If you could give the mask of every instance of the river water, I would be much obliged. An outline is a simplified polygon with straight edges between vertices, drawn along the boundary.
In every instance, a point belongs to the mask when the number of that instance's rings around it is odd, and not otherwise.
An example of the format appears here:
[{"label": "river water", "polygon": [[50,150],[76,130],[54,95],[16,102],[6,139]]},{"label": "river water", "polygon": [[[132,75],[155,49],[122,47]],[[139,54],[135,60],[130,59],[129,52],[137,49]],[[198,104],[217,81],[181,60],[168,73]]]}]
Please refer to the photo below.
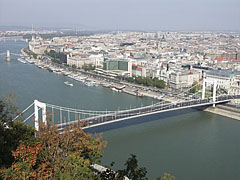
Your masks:
[{"label": "river water", "polygon": [[[108,143],[107,147],[104,151],[104,156],[101,165],[109,165],[113,160],[115,169],[122,168],[124,163],[131,154],[137,155],[139,166],[143,166],[147,168],[148,172],[147,176],[152,179],[161,175],[165,172],[169,172],[180,180],[236,180],[240,179],[240,162],[239,158],[240,152],[240,121],[235,120],[206,112],[198,111],[193,111],[188,113],[170,117],[166,116],[156,120],[111,130],[103,132],[103,137]],[[76,108],[98,110],[105,110],[124,109],[130,107],[152,104],[152,98],[139,98],[122,93],[113,92],[112,90],[101,87],[88,87],[79,82],[73,81],[65,76],[59,75],[40,69],[33,65],[27,64],[23,64],[17,61],[17,57],[11,56],[12,61],[8,63],[5,60],[5,56],[0,56],[0,98],[10,93],[14,93],[17,98],[17,104],[21,111],[36,99],[53,104]],[[21,48],[27,46],[27,43],[20,41],[0,41],[0,54],[4,52],[8,49],[12,52],[19,53]],[[71,88],[63,83],[67,80],[75,85]]]}]

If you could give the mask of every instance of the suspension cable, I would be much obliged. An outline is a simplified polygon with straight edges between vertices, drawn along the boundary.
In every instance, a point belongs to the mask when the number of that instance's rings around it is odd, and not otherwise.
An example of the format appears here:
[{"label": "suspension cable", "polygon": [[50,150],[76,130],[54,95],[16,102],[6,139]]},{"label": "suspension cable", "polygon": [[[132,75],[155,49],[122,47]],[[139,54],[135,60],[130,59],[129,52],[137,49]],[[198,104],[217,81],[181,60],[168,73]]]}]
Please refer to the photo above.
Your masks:
[{"label": "suspension cable", "polygon": [[28,106],[25,110],[19,113],[20,114],[16,116],[13,120],[15,120],[20,116],[24,114],[34,103],[34,101],[32,104]]}]

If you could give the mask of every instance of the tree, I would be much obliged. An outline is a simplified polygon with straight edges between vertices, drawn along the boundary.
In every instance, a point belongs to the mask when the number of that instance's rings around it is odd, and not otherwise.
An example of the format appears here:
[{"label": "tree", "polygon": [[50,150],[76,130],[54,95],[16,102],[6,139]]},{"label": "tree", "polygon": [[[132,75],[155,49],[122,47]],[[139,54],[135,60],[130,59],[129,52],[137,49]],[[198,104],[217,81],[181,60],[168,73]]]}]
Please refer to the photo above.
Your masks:
[{"label": "tree", "polygon": [[124,165],[126,166],[125,169],[121,170],[115,171],[112,170],[114,162],[112,162],[110,168],[108,168],[103,172],[101,172],[99,173],[102,180],[124,180],[125,178],[126,177],[133,180],[147,180],[146,176],[147,172],[146,167],[138,168],[138,160],[136,159],[136,155],[131,154],[131,155],[128,159]]},{"label": "tree", "polygon": [[110,167],[108,167],[105,171],[101,172],[98,172],[98,174],[101,179],[102,180],[117,180],[117,174],[113,169],[114,162],[113,161],[110,165]]},{"label": "tree", "polygon": [[0,99],[0,167],[5,166],[5,167],[9,167],[12,163],[14,159],[12,155],[11,151],[15,150],[19,144],[19,141],[22,140],[30,142],[34,142],[34,129],[32,126],[28,125],[24,125],[23,122],[17,120],[13,121],[13,119],[17,114],[17,109],[14,96],[10,95],[3,99]]},{"label": "tree", "polygon": [[85,64],[82,66],[82,70],[83,68],[86,72],[87,71],[95,70],[96,67],[92,64]]},{"label": "tree", "polygon": [[102,134],[95,134],[93,138],[91,133],[86,133],[81,127],[84,126],[84,123],[77,122],[67,129],[65,129],[63,133],[59,132],[56,126],[52,124],[50,125],[46,125],[42,124],[39,131],[38,130],[37,135],[41,138],[43,146],[43,150],[47,152],[46,157],[50,158],[54,164],[60,167],[65,161],[67,155],[72,153],[73,156],[77,156],[82,157],[86,160],[89,160],[91,164],[97,163],[102,156],[101,149],[106,146],[106,142],[102,140]]},{"label": "tree", "polygon": [[200,88],[200,86],[197,86],[198,82],[196,81],[194,81],[192,85],[192,87],[189,92],[192,93],[196,93]]},{"label": "tree", "polygon": [[40,154],[42,150],[42,146],[40,142],[37,143],[32,145],[28,144],[24,144],[24,142],[20,140],[20,143],[16,150],[12,152],[12,153],[14,157],[15,161],[10,168],[2,170],[4,180],[5,179],[45,179],[52,178],[54,175],[55,171],[56,170],[51,167],[51,165],[48,160],[44,162],[44,160],[39,158],[39,154]]},{"label": "tree", "polygon": [[11,94],[6,97],[7,98],[0,99],[0,127],[2,128],[6,128],[8,124],[9,125],[12,121],[12,120],[16,114],[17,110],[16,104],[15,101],[15,97]]},{"label": "tree", "polygon": [[165,88],[166,86],[166,85],[165,81],[161,80],[156,79],[158,78],[151,79],[150,77],[146,77],[144,78],[139,76],[134,79],[129,77],[125,78],[126,81],[133,83],[133,82],[137,84],[142,84],[146,86],[153,86],[159,88]]},{"label": "tree", "polygon": [[37,59],[37,54],[33,53],[32,56],[34,59]]},{"label": "tree", "polygon": [[153,82],[151,78],[147,77],[143,79],[144,83],[143,84],[147,86],[153,86]]},{"label": "tree", "polygon": [[61,64],[62,62],[60,60],[60,53],[53,50],[50,50],[49,52],[46,50],[44,51],[45,55],[50,56],[52,61],[56,63]]},{"label": "tree", "polygon": [[165,172],[163,177],[156,178],[155,180],[175,180],[175,177],[167,173],[166,174]]},{"label": "tree", "polygon": [[84,125],[79,122],[70,127],[62,132],[59,131],[56,126],[48,122],[46,125],[42,123],[39,128],[39,130],[36,134],[35,142],[33,143],[25,142],[21,141],[16,151],[13,151],[12,153],[14,157],[14,162],[11,167],[2,170],[2,173],[4,173],[3,178],[11,179],[20,177],[24,175],[25,178],[40,179],[52,178],[59,179],[80,179],[85,180],[92,179],[98,179],[97,175],[94,173],[92,165],[99,162],[99,160],[102,156],[101,149],[106,146],[106,142],[102,140],[102,134],[91,136],[93,134],[87,133],[80,128]]},{"label": "tree", "polygon": [[154,79],[154,86],[158,88],[161,88],[162,89],[166,87],[166,85],[165,81],[156,79]]},{"label": "tree", "polygon": [[[15,107],[12,99],[7,98],[7,100],[0,99],[0,124],[1,132],[0,140],[1,160],[0,179],[50,179],[70,180],[74,179],[89,180],[122,180],[127,177],[133,180],[146,180],[147,169],[143,167],[139,169],[136,155],[132,155],[125,163],[126,168],[122,170],[114,171],[110,168],[101,173],[96,173],[92,165],[99,163],[99,160],[102,156],[102,148],[106,146],[106,142],[102,140],[102,134],[93,134],[87,133],[81,128],[84,126],[84,122],[78,122],[60,132],[49,120],[46,124],[41,123],[37,132],[30,126],[25,125],[20,121],[14,121],[12,120],[15,115]],[[174,177],[168,174],[164,174],[163,178],[159,178],[156,180],[175,180]],[[47,119],[50,119],[50,114],[48,114]]]},{"label": "tree", "polygon": [[131,154],[131,157],[129,157],[125,164],[126,168],[122,170],[117,171],[118,175],[116,176],[120,179],[124,179],[124,177],[127,177],[134,180],[147,180],[146,176],[147,172],[146,168],[145,167],[139,168],[138,167],[138,162],[136,158],[136,155]]},{"label": "tree", "polygon": [[135,82],[138,84],[143,84],[143,78],[139,76],[135,78]]}]

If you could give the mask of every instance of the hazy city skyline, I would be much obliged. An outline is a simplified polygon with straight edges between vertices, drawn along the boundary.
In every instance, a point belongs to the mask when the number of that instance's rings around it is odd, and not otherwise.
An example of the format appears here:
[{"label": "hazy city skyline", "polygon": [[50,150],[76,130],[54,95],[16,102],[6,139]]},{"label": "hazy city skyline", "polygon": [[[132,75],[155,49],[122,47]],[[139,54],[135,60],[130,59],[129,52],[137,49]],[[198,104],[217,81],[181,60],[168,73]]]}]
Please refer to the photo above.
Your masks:
[{"label": "hazy city skyline", "polygon": [[211,30],[215,31],[222,30],[227,30],[240,31],[240,0],[204,0],[200,1],[184,0],[165,0],[163,1],[151,0],[82,0],[78,1],[74,0],[64,1],[50,0],[52,1],[42,0],[33,1],[29,0],[23,0],[19,1],[15,0],[0,0],[0,25],[2,26],[6,25],[29,26],[33,24],[37,27],[66,27],[84,29],[120,29],[143,30],[193,30],[206,31]]}]

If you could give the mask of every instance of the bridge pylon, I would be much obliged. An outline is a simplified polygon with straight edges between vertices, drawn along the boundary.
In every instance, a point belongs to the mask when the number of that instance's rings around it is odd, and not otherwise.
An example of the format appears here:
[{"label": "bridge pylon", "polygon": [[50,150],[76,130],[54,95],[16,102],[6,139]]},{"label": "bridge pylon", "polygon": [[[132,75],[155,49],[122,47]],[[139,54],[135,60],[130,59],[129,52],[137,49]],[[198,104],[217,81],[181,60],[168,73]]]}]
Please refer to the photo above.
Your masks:
[{"label": "bridge pylon", "polygon": [[9,63],[10,59],[10,50],[7,50],[6,55],[6,61],[8,61]]},{"label": "bridge pylon", "polygon": [[213,99],[212,99],[214,103],[213,102],[213,107],[215,107],[216,98],[216,94],[217,84],[216,80],[210,81],[211,80],[206,80],[206,78],[203,79],[202,88],[202,100],[205,99],[206,85],[206,83],[210,83],[213,84],[213,90],[212,95],[213,93]]},{"label": "bridge pylon", "polygon": [[206,84],[206,80],[207,79],[203,78],[202,89],[202,99],[205,99],[205,94]]},{"label": "bridge pylon", "polygon": [[216,90],[217,84],[215,79],[213,82],[213,103],[214,101],[213,107],[215,107],[216,103],[215,105],[216,99]]},{"label": "bridge pylon", "polygon": [[46,104],[41,102],[37,100],[34,100],[34,110],[35,118],[34,125],[36,130],[38,131],[39,129],[39,114],[38,112],[40,107],[42,110],[42,119],[43,123],[47,124],[45,123],[47,123],[46,118]]}]

